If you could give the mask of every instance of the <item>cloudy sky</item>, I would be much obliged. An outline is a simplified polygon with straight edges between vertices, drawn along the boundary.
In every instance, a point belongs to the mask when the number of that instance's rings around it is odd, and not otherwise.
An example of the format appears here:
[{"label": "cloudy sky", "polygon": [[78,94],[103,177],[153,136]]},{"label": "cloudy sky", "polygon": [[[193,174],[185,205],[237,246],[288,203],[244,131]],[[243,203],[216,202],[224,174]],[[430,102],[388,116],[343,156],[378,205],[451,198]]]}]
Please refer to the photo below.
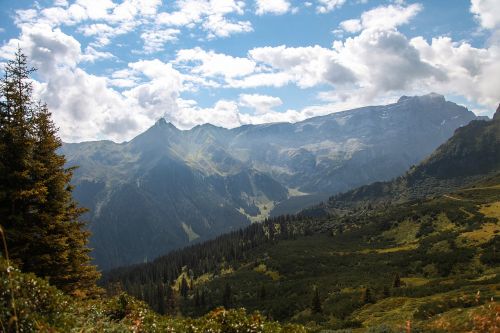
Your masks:
[{"label": "cloudy sky", "polygon": [[118,141],[129,140],[163,116],[183,130],[206,122],[225,127],[235,127],[243,124],[301,120],[310,117],[362,106],[394,102],[401,94],[414,95],[437,92],[481,115],[492,115],[500,98],[500,0],[395,1],[385,0],[122,0],[15,0],[0,0],[0,67],[19,45],[38,69],[34,82],[37,96],[47,103],[65,141],[108,139]]}]

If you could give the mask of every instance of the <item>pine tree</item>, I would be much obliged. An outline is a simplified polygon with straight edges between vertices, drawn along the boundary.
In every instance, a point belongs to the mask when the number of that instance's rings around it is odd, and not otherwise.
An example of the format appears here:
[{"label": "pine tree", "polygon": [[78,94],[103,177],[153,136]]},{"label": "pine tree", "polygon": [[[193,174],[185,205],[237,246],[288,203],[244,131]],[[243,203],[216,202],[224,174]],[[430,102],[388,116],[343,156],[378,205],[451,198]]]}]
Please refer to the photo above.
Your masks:
[{"label": "pine tree", "polygon": [[87,242],[89,234],[79,216],[86,210],[79,207],[72,197],[72,187],[70,183],[72,176],[72,169],[65,169],[65,158],[57,153],[62,144],[57,135],[57,129],[51,119],[51,114],[45,104],[33,102],[32,89],[29,76],[34,70],[28,68],[26,58],[19,49],[14,59],[7,64],[1,86],[0,169],[0,207],[1,223],[5,226],[9,248],[12,256],[23,271],[32,272],[39,276],[48,278],[50,283],[68,293],[79,296],[89,296],[99,292],[95,282],[99,277],[96,267],[91,265]]},{"label": "pine tree", "polygon": [[166,291],[166,314],[174,315],[175,313],[176,306],[175,295],[173,290],[171,286],[168,284]]},{"label": "pine tree", "polygon": [[396,273],[394,277],[393,286],[393,288],[400,288],[401,286],[401,281],[399,273]]},{"label": "pine tree", "polygon": [[265,286],[266,285],[262,284],[259,292],[259,296],[260,300],[264,300],[266,297],[266,291]]},{"label": "pine tree", "polygon": [[314,288],[314,293],[312,301],[312,312],[315,313],[321,313],[322,311],[321,301],[320,298],[319,291],[317,287]]},{"label": "pine tree", "polygon": [[223,294],[222,299],[222,304],[225,308],[229,308],[231,305],[232,292],[231,289],[230,285],[227,283],[226,283]]},{"label": "pine tree", "polygon": [[373,299],[371,289],[368,287],[364,289],[361,296],[361,302],[365,304],[369,303],[373,303]]},{"label": "pine tree", "polygon": [[189,287],[186,279],[184,275],[181,281],[180,288],[179,288],[181,296],[184,296],[182,297],[187,298],[189,290]]}]

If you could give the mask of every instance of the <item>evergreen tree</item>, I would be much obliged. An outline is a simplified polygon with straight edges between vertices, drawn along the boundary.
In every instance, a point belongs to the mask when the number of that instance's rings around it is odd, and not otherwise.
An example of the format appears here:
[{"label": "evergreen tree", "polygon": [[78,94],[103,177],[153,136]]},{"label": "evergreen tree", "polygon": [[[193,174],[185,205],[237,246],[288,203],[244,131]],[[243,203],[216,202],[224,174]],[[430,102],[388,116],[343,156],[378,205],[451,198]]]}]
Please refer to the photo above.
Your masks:
[{"label": "evergreen tree", "polygon": [[166,314],[174,315],[175,313],[176,304],[174,291],[170,285],[169,284],[166,290]]},{"label": "evergreen tree", "polygon": [[266,290],[264,284],[262,284],[259,292],[259,297],[262,301],[263,300],[266,298]]},{"label": "evergreen tree", "polygon": [[206,306],[206,292],[204,288],[201,293],[200,300],[200,306],[203,308],[207,307]]},{"label": "evergreen tree", "polygon": [[194,297],[194,306],[197,308],[201,307],[200,306],[200,294],[199,290],[196,290]]},{"label": "evergreen tree", "polygon": [[68,293],[79,296],[88,296],[99,292],[95,284],[100,275],[94,266],[90,265],[89,249],[87,243],[89,234],[85,229],[84,223],[79,220],[81,215],[85,210],[79,207],[72,197],[72,187],[70,183],[73,169],[65,169],[65,157],[56,153],[62,144],[57,135],[57,129],[52,122],[50,112],[45,104],[34,103],[29,75],[34,71],[27,66],[27,58],[18,49],[14,60],[8,62],[1,84],[0,95],[0,223],[5,226],[8,245],[11,255],[23,271],[35,273],[39,276],[48,278],[50,283]]},{"label": "evergreen tree", "polygon": [[179,288],[181,296],[184,296],[182,297],[187,298],[189,290],[189,287],[186,279],[184,275],[181,281],[180,288],[180,290]]},{"label": "evergreen tree", "polygon": [[393,286],[393,288],[400,288],[401,286],[401,281],[399,273],[396,273],[394,277]]},{"label": "evergreen tree", "polygon": [[314,293],[312,301],[312,312],[315,313],[321,313],[322,311],[322,307],[320,298],[319,291],[317,287],[314,288]]},{"label": "evergreen tree", "polygon": [[368,287],[364,289],[361,296],[361,302],[365,304],[369,303],[373,303],[373,299],[371,289]]},{"label": "evergreen tree", "polygon": [[230,285],[227,283],[226,283],[223,294],[222,300],[222,304],[225,308],[229,308],[231,304],[231,301],[232,293]]}]

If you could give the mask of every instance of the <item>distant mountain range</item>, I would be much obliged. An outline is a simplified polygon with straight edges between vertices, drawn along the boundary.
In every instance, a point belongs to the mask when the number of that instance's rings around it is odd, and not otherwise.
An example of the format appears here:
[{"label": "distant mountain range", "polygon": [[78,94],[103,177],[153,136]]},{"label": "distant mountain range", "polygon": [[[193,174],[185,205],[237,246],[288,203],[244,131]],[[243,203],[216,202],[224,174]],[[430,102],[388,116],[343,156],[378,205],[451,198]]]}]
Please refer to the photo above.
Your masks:
[{"label": "distant mountain range", "polygon": [[500,169],[500,105],[492,120],[488,119],[475,120],[464,127],[458,128],[453,136],[439,147],[430,156],[398,178],[384,182],[377,182],[354,189],[331,197],[326,204],[308,209],[309,214],[315,215],[322,210],[330,213],[337,209],[351,208],[365,204],[390,203],[403,202],[450,192],[459,188],[472,185],[479,180],[483,180],[489,176],[495,177]]},{"label": "distant mountain range", "polygon": [[108,141],[65,144],[62,149],[70,166],[78,164],[74,179],[76,200],[91,210],[88,214],[96,263],[103,269],[149,260],[170,250],[238,228],[272,215],[295,212],[333,194],[350,190],[359,186],[396,177],[426,157],[453,134],[456,129],[477,118],[473,113],[435,94],[416,97],[401,97],[397,103],[383,106],[371,106],[308,119],[297,123],[279,123],[260,125],[246,125],[232,130],[205,124],[184,132],[162,119],[149,129],[129,142],[119,144]]},{"label": "distant mountain range", "polygon": [[[301,214],[275,217],[236,232],[227,233],[214,239],[168,253],[149,263],[114,269],[104,274],[101,284],[111,292],[119,287],[145,301],[158,311],[169,312],[165,304],[175,299],[157,291],[171,287],[178,290],[183,280],[191,282],[185,297],[176,298],[177,310],[185,316],[198,316],[225,303],[226,290],[231,290],[231,307],[261,312],[283,322],[299,323],[315,331],[363,331],[362,328],[375,327],[364,332],[400,332],[405,323],[411,322],[412,331],[434,332],[436,327],[447,327],[447,332],[468,332],[472,329],[464,324],[464,318],[474,317],[467,312],[472,308],[491,309],[490,319],[495,317],[496,288],[500,282],[498,249],[500,242],[500,107],[492,120],[476,120],[456,130],[453,136],[420,163],[405,174],[387,182],[379,182],[334,196],[326,203],[304,212],[317,212],[316,216]],[[200,303],[200,292],[209,301]]]}]

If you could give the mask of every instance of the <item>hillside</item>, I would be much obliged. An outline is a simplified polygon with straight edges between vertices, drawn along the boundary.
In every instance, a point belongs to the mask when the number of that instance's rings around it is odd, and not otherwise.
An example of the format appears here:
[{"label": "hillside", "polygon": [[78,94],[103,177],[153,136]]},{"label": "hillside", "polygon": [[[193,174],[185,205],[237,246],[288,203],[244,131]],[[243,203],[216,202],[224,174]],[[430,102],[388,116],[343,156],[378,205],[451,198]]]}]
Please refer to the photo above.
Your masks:
[{"label": "hillside", "polygon": [[92,233],[91,244],[96,263],[103,269],[152,260],[161,254],[197,241],[202,241],[266,218],[280,214],[296,212],[335,193],[373,182],[390,179],[403,173],[408,167],[424,158],[453,134],[455,129],[475,119],[474,113],[435,94],[415,97],[402,97],[397,103],[381,106],[371,106],[309,119],[294,124],[284,123],[242,126],[231,130],[206,124],[184,132],[163,120],[129,142],[118,144],[106,141],[65,144],[61,152],[65,154],[69,166],[78,165],[74,178],[75,198],[90,210],[87,216]]},{"label": "hillside", "polygon": [[500,105],[492,120],[480,120],[472,121],[469,125],[459,128],[451,138],[440,146],[435,152],[422,162],[412,168],[402,176],[388,182],[378,182],[368,185],[331,197],[326,204],[309,210],[309,213],[317,214],[322,210],[329,212],[342,208],[367,204],[394,202],[401,202],[448,192],[455,189],[472,184],[486,175],[494,175],[500,168]]},{"label": "hillside", "polygon": [[[310,214],[277,217],[204,243],[173,252],[148,264],[122,268],[106,273],[103,283],[108,289],[119,288],[145,300],[157,311],[173,311],[161,306],[165,295],[157,292],[159,286],[173,289],[173,296],[183,292],[184,297],[167,296],[166,300],[175,299],[176,311],[194,317],[221,305],[259,310],[277,320],[302,324],[317,332],[323,329],[350,329],[361,332],[370,327],[378,327],[385,332],[401,329],[408,320],[417,331],[455,332],[466,331],[467,324],[463,314],[475,307],[485,309],[498,307],[499,264],[497,250],[500,239],[500,169],[495,155],[475,169],[473,162],[479,154],[496,151],[498,146],[492,145],[498,137],[498,113],[494,120],[474,122],[456,131],[455,135],[420,165],[412,169],[408,174],[419,175],[420,184],[426,184],[426,177],[436,176],[442,187],[451,184],[447,191],[439,187],[427,198],[386,202],[382,205],[356,207],[339,215],[320,214],[314,217]],[[461,184],[459,174],[449,171],[453,166],[465,175]],[[469,185],[457,189],[464,182]],[[448,184],[442,179],[452,179]]]},{"label": "hillside", "polygon": [[[395,328],[409,320],[417,327],[434,327],[444,320],[452,322],[461,317],[461,309],[483,304],[500,296],[496,288],[499,282],[499,264],[496,249],[499,245],[500,220],[500,175],[472,187],[433,199],[397,205],[384,210],[374,210],[340,218],[326,218],[318,220],[295,218],[270,220],[266,223],[170,254],[150,264],[116,270],[106,275],[106,285],[115,286],[118,281],[125,290],[138,297],[143,297],[158,311],[158,295],[155,291],[159,285],[171,285],[177,291],[183,276],[192,286],[186,299],[177,299],[180,310],[186,315],[199,315],[224,303],[224,289],[229,285],[232,291],[230,306],[262,311],[280,321],[300,323],[315,329],[332,329],[365,327],[385,325]],[[315,288],[319,289],[321,312],[314,313],[312,306]],[[202,306],[198,299],[202,293],[205,300]]]}]

